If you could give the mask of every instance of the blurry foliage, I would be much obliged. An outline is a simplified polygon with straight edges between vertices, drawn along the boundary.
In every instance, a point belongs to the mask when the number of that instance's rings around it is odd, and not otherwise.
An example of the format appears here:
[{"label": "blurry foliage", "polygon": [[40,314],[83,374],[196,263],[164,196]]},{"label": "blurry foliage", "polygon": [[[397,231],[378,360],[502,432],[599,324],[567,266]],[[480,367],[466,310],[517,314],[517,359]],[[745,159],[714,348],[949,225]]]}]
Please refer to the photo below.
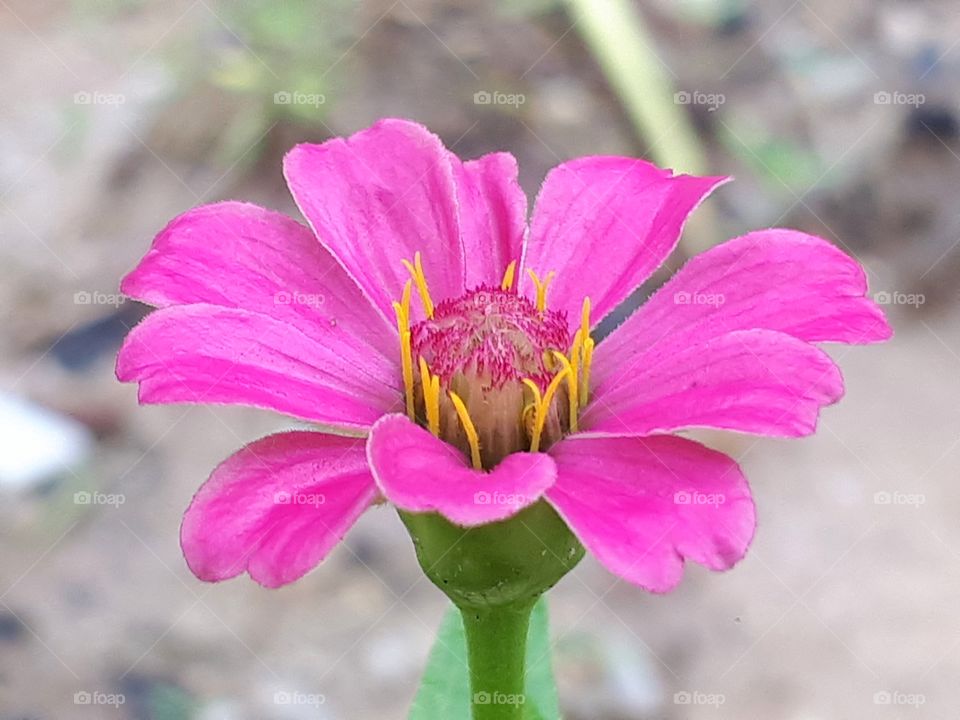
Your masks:
[{"label": "blurry foliage", "polygon": [[497,6],[500,13],[506,17],[528,18],[546,14],[561,9],[563,5],[563,0],[500,0]]},{"label": "blurry foliage", "polygon": [[692,174],[705,174],[707,164],[704,150],[685,108],[675,103],[673,82],[664,70],[654,48],[655,44],[643,17],[628,0],[567,0],[569,12],[586,44],[619,99],[637,134],[647,145],[650,157],[661,166]]},{"label": "blurry foliage", "polygon": [[748,4],[746,0],[660,0],[660,5],[666,10],[679,17],[692,20],[711,26],[721,26],[741,16],[744,12]]},{"label": "blurry foliage", "polygon": [[153,688],[149,696],[149,708],[151,720],[192,720],[197,716],[198,710],[196,703],[185,691],[173,685],[161,684]]},{"label": "blurry foliage", "polygon": [[[210,152],[216,162],[223,165],[255,160],[257,145],[276,123],[286,121],[311,126],[322,126],[349,61],[349,51],[356,40],[360,3],[349,0],[242,0],[209,0],[200,3],[171,5],[166,18],[156,26],[156,47],[150,45],[136,64],[147,65],[146,56],[161,63],[160,100],[173,108],[173,122],[185,125],[207,122],[213,116],[215,135],[212,148],[198,148],[199,153]],[[105,23],[120,23],[150,9],[148,0],[74,0],[71,7],[78,21],[101,27]],[[85,135],[91,106],[71,107],[67,120],[81,138]],[[197,116],[197,99],[209,102],[209,111]],[[147,77],[147,84],[155,84],[157,79]],[[188,138],[191,130],[183,128],[184,138]],[[189,138],[182,145],[191,147]]]},{"label": "blurry foliage", "polygon": [[297,94],[325,99],[332,88],[328,81],[329,75],[353,34],[352,10],[357,4],[343,0],[295,0],[279,3],[268,0],[254,0],[241,3],[222,3],[218,9],[220,16],[210,28],[214,34],[206,38],[210,43],[203,48],[209,53],[205,59],[213,61],[203,68],[208,82],[232,91],[249,95],[273,107],[274,114],[309,121],[316,119],[319,104],[273,102],[276,93]]},{"label": "blurry foliage", "polygon": [[[629,0],[565,0],[568,11],[584,41],[620,102],[638,137],[646,147],[644,151],[655,163],[685,173],[704,176],[709,171],[705,149],[686,109],[675,101],[673,81],[664,70],[654,48],[656,44],[641,13]],[[710,207],[703,207],[687,226],[681,247],[690,255],[702,251],[714,244],[718,224]]]},{"label": "blurry foliage", "polygon": [[236,102],[224,115],[216,153],[222,163],[228,164],[240,160],[277,122],[290,121],[306,125],[322,125],[337,91],[337,79],[346,67],[345,56],[355,38],[356,3],[348,0],[289,0],[282,2],[267,0],[248,0],[244,2],[222,2],[201,13],[193,33],[178,33],[180,41],[164,55],[175,77],[179,94],[210,94],[214,99],[219,91],[234,97]]},{"label": "blurry foliage", "polygon": [[125,12],[134,11],[146,6],[149,0],[75,0],[73,7],[74,12],[79,16],[84,18],[101,20],[106,19],[112,19]]},{"label": "blurry foliage", "polygon": [[820,157],[809,149],[787,138],[776,136],[759,127],[737,127],[720,133],[719,137],[728,152],[749,166],[771,192],[779,194],[788,193],[797,197],[820,180],[822,185],[826,180],[823,176],[826,169]]}]

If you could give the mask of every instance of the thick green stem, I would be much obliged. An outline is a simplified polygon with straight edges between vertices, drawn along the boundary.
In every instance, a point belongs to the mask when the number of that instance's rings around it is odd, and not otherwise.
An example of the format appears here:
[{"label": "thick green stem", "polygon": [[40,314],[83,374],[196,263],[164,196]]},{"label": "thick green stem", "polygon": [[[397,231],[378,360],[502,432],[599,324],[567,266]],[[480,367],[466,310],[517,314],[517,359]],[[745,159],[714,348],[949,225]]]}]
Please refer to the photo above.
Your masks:
[{"label": "thick green stem", "polygon": [[533,603],[521,603],[483,608],[461,608],[465,628],[471,684],[471,708],[473,720],[520,720],[524,717],[525,691],[525,662],[526,644]]},{"label": "thick green stem", "polygon": [[429,579],[448,596],[460,611],[464,623],[471,680],[471,704],[473,720],[522,720],[525,716],[525,652],[531,614],[538,599],[578,563],[584,554],[584,548],[552,507],[542,499],[506,520],[471,528],[456,526],[437,514],[400,513],[413,539],[419,561]]}]

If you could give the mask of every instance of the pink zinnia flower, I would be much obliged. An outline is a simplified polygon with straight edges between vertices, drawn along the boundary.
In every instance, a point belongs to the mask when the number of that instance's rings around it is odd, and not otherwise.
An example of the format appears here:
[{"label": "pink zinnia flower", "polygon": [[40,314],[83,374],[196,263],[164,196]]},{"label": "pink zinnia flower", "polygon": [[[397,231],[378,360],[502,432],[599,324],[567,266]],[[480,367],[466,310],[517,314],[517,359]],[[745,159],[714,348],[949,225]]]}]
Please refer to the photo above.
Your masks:
[{"label": "pink zinnia flower", "polygon": [[420,124],[387,119],[348,138],[296,146],[284,159],[286,182],[310,227],[258,206],[228,201],[193,209],[169,223],[121,288],[127,295],[159,307],[131,332],[118,356],[117,377],[137,383],[144,403],[205,402],[263,407],[312,423],[313,429],[278,433],[252,443],[222,463],[194,497],[182,525],[182,547],[189,566],[202,580],[217,581],[245,572],[272,588],[298,579],[322,560],[368,507],[385,499],[408,513],[437,512],[461,527],[493,523],[544,500],[555,509],[581,541],[611,572],[652,591],[667,591],[679,582],[685,558],[721,571],[742,558],[754,533],[755,512],[747,482],[733,459],[674,433],[689,428],[715,428],[780,437],[812,434],[820,408],[836,401],[844,392],[839,369],[814,342],[871,343],[891,337],[883,315],[867,297],[865,275],[857,263],[826,241],[797,231],[770,229],[733,239],[693,259],[596,347],[592,329],[663,263],[676,245],[687,215],[725,178],[678,175],[630,157],[585,157],[565,163],[548,173],[527,226],[527,205],[513,156],[500,152],[463,163]]}]

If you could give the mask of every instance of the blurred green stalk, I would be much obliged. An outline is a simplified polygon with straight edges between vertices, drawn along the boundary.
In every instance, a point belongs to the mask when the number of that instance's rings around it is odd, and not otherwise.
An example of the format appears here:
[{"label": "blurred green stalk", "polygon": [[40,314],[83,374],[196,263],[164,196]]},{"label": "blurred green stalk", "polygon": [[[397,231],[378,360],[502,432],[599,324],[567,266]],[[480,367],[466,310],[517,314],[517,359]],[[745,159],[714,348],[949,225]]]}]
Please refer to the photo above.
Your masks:
[{"label": "blurred green stalk", "polygon": [[[656,164],[684,173],[699,175],[707,174],[707,162],[697,134],[683,106],[676,104],[674,97],[675,89],[654,49],[642,18],[629,0],[565,0],[577,28],[624,107],[638,135],[648,143],[648,154]],[[712,213],[702,207],[685,237],[684,248],[689,253],[701,251],[712,244],[709,239]]]},{"label": "blurred green stalk", "polygon": [[633,8],[629,0],[567,0],[576,25],[614,90],[621,100],[638,134],[651,144],[649,151],[653,161],[685,173],[704,174],[706,164],[697,136],[683,108],[674,102],[674,88],[653,48],[642,18]]}]

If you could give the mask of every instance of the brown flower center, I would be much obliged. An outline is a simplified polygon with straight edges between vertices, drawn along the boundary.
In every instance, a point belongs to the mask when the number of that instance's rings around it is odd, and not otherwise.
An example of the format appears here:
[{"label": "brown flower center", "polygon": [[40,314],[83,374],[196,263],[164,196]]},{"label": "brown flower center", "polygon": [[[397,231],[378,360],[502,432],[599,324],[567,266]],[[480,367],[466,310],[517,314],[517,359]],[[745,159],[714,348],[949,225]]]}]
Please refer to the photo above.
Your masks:
[{"label": "brown flower center", "polygon": [[[546,293],[551,275],[544,282],[530,272],[538,291],[536,303],[512,290],[515,263],[510,263],[500,288],[481,287],[433,306],[418,252],[413,263],[405,262],[411,273],[400,302],[394,303],[401,337],[401,354],[408,416],[445,441],[465,451],[477,469],[490,469],[514,451],[543,451],[569,431],[575,431],[579,409],[586,400],[590,358],[594,342],[589,337],[589,300],[585,299],[582,326],[571,340],[565,313],[546,309]],[[427,318],[411,326],[409,306],[413,284],[418,288]]]}]

